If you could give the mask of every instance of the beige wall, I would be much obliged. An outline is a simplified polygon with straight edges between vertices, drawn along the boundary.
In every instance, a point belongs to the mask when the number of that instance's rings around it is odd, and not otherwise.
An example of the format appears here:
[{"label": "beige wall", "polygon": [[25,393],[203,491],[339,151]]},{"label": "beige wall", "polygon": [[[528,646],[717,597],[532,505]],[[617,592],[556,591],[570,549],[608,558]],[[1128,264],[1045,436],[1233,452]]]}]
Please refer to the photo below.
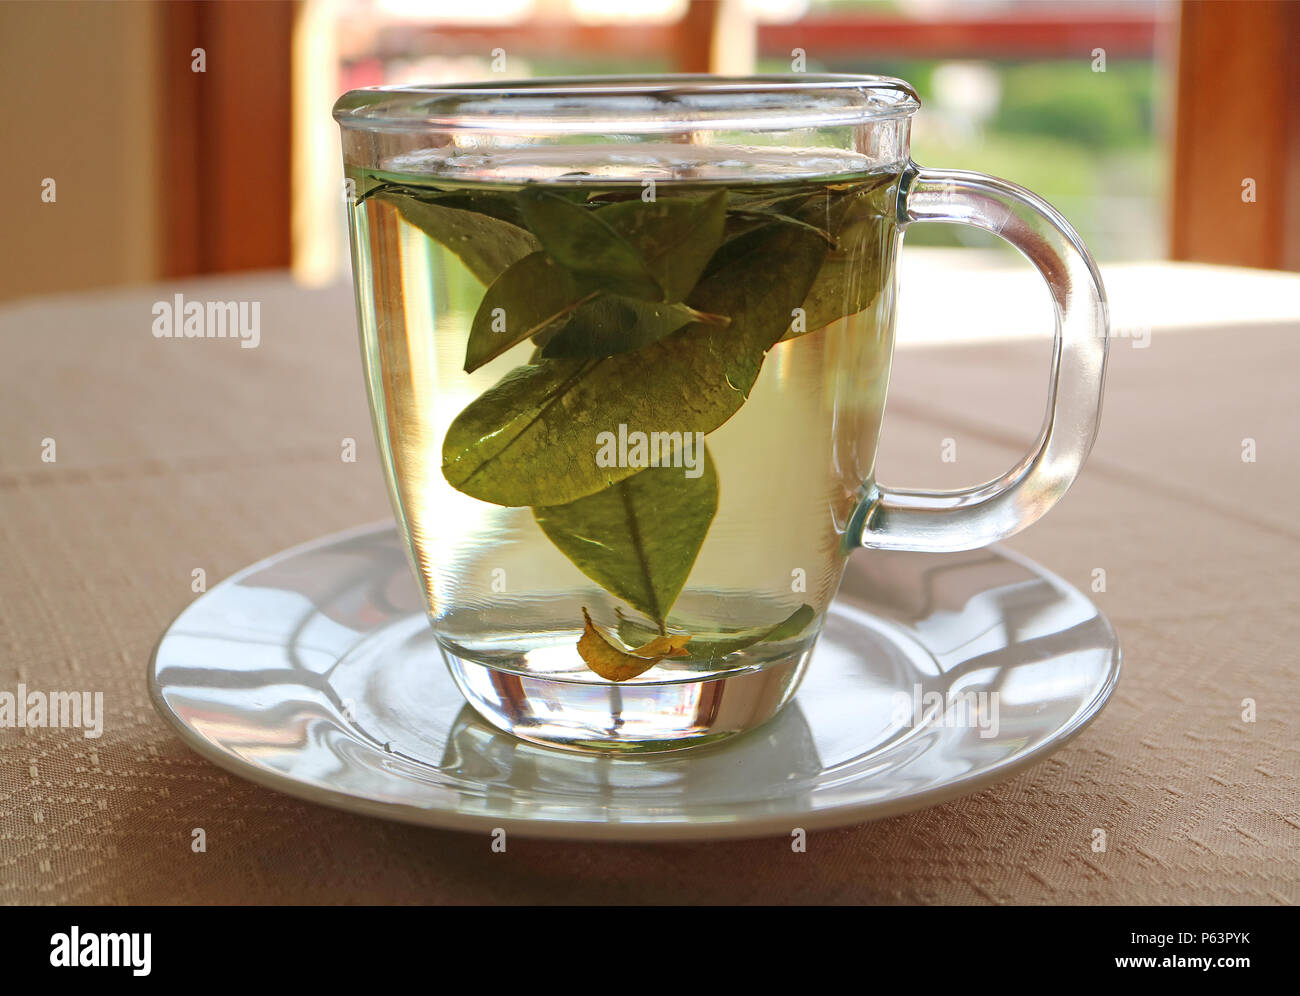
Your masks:
[{"label": "beige wall", "polygon": [[[0,189],[5,194],[0,246],[0,298],[153,280],[157,275],[158,233],[156,197],[166,196],[156,177],[157,73],[158,8],[147,2],[0,2]],[[56,202],[42,202],[42,180],[49,177],[56,181]]]}]

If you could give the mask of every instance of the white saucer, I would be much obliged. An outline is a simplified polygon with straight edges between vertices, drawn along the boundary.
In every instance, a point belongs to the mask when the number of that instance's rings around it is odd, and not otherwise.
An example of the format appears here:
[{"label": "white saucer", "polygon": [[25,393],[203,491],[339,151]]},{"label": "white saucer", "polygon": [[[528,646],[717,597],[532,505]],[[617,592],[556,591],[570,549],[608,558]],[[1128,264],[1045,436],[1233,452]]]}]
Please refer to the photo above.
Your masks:
[{"label": "white saucer", "polygon": [[[254,564],[198,598],[167,628],[150,662],[150,690],[156,706],[196,751],[226,769],[274,789],[343,809],[449,829],[590,840],[677,840],[758,836],[850,824],[928,806],[981,788],[1049,755],[1081,730],[1101,709],[1117,683],[1121,657],[1113,628],[1085,596],[1026,559],[996,547],[953,555],[863,552],[852,557],[805,680],[793,703],[766,726],[717,745],[658,755],[609,758],[536,747],[490,727],[466,706],[444,666],[395,528],[390,522],[322,539]],[[920,722],[903,703],[921,698]]]}]

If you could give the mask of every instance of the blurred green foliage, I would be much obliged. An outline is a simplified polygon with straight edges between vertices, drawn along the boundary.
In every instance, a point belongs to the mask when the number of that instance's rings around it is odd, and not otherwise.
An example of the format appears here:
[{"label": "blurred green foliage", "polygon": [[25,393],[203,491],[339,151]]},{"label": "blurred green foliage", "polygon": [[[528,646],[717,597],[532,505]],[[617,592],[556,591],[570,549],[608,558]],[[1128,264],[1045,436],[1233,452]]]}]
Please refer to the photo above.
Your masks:
[{"label": "blurred green foliage", "polygon": [[1110,63],[1104,74],[1093,72],[1087,63],[1032,63],[1001,67],[1003,97],[993,126],[1001,132],[1049,136],[1069,142],[1105,148],[1139,147],[1151,144],[1154,127],[1154,76],[1151,65],[1130,63]]},{"label": "blurred green foliage", "polygon": [[[1153,61],[1109,60],[1104,72],[1094,72],[1089,56],[1077,59],[981,63],[995,72],[1000,93],[997,108],[981,128],[945,128],[934,84],[935,70],[946,63],[939,60],[874,60],[869,63],[834,60],[806,66],[809,72],[867,72],[903,78],[916,88],[924,104],[914,126],[912,155],[920,164],[987,172],[1026,186],[1054,204],[1074,224],[1096,256],[1101,260],[1157,258],[1165,254],[1164,197],[1167,165],[1160,124],[1165,95],[1162,76]],[[994,237],[960,226],[924,225],[909,232],[909,244],[1006,246]],[[764,60],[759,71],[788,72],[787,60]]]}]

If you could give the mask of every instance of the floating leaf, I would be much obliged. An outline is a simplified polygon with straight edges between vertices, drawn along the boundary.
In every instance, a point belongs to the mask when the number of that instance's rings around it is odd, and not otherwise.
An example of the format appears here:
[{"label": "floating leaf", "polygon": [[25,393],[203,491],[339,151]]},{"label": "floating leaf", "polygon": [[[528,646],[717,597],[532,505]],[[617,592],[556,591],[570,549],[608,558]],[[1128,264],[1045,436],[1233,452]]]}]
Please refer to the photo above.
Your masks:
[{"label": "floating leaf", "polygon": [[551,191],[531,187],[519,194],[521,211],[529,227],[550,255],[565,268],[595,289],[651,300],[662,300],[663,292],[639,251],[600,217],[598,211],[583,207]]},{"label": "floating leaf", "polygon": [[508,223],[521,229],[526,228],[517,200],[513,195],[490,190],[426,187],[390,181],[375,181],[363,175],[365,190],[356,200],[358,204],[373,196],[382,194],[408,197],[423,203],[484,214]]},{"label": "floating leaf", "polygon": [[464,371],[472,372],[526,339],[560,327],[573,317],[578,307],[595,295],[580,292],[571,276],[545,253],[538,251],[522,258],[505,270],[487,289],[474,317],[466,349]]},{"label": "floating leaf", "polygon": [[[689,649],[690,658],[695,661],[716,661],[730,654],[762,642],[777,642],[795,637],[813,621],[815,612],[811,605],[803,604],[782,622],[774,626],[747,630],[716,639],[698,638],[694,639]],[[617,633],[622,642],[633,644],[652,637],[655,633],[650,628],[620,615]]]},{"label": "floating leaf", "polygon": [[577,645],[578,652],[591,670],[608,681],[621,682],[636,677],[667,657],[686,656],[685,644],[691,639],[688,635],[679,635],[658,637],[645,645],[630,651],[622,650],[614,644],[594,626],[588,610],[583,607],[584,631]]},{"label": "floating leaf", "polygon": [[649,202],[628,200],[599,208],[595,214],[637,250],[662,292],[662,301],[683,301],[695,286],[711,256],[723,242],[726,214],[726,192],[721,190],[704,199],[662,198]]},{"label": "floating leaf", "polygon": [[376,190],[372,195],[374,199],[391,205],[399,211],[404,219],[459,257],[474,276],[485,284],[492,284],[509,266],[540,248],[538,240],[526,230],[492,215],[473,210],[445,206],[434,200],[421,199],[391,190]]},{"label": "floating leaf", "polygon": [[657,303],[616,296],[601,296],[580,306],[565,325],[546,336],[541,355],[547,357],[589,357],[606,356],[636,350],[658,340],[692,322],[701,322],[722,326],[729,324],[730,318],[702,313],[682,303]]},{"label": "floating leaf", "polygon": [[597,434],[626,425],[629,432],[712,432],[742,406],[758,375],[766,351],[786,332],[792,310],[803,302],[827,250],[824,242],[802,229],[772,226],[700,283],[686,301],[697,310],[732,318],[725,328],[697,321],[639,350],[599,359],[547,359],[515,369],[463,410],[449,426],[443,445],[443,474],[451,485],[468,495],[500,505],[561,505],[601,490],[637,472],[635,467],[599,467],[596,462]]},{"label": "floating leaf", "polygon": [[521,212],[549,253],[587,285],[613,293],[653,301],[681,302],[694,287],[710,257],[723,241],[726,217],[726,191],[719,191],[706,198],[663,198],[649,202],[633,198],[586,208],[551,191],[533,188],[520,194]]},{"label": "floating leaf", "polygon": [[806,188],[792,193],[788,186],[779,186],[738,187],[730,190],[728,206],[730,211],[743,211],[770,210],[786,214],[792,214],[816,196],[824,196],[824,189],[811,190]]},{"label": "floating leaf", "polygon": [[858,252],[845,255],[837,254],[825,261],[815,283],[803,305],[805,316],[802,329],[790,328],[782,339],[788,340],[820,329],[841,318],[859,313],[871,305],[881,288],[882,272],[880,266],[881,254],[878,247],[861,246]]},{"label": "floating leaf", "polygon": [[586,199],[588,203],[601,206],[612,203],[616,203],[633,200],[642,200],[644,193],[644,188],[627,187],[605,190],[591,190],[587,192]]},{"label": "floating leaf", "polygon": [[[725,241],[711,258],[706,267],[696,294],[716,275],[724,271],[738,272],[745,258],[757,252],[774,239],[779,230],[774,222],[764,222]],[[824,258],[827,247],[818,240],[819,259]]]},{"label": "floating leaf", "polygon": [[440,206],[475,212],[489,216],[523,229],[527,227],[515,197],[486,191],[474,190],[449,190],[438,195],[433,202]]},{"label": "floating leaf", "polygon": [[762,226],[775,223],[792,225],[806,229],[815,234],[833,248],[838,244],[835,236],[825,230],[793,216],[766,210],[757,210],[753,211],[735,211],[728,214],[727,234],[732,237]]},{"label": "floating leaf", "polygon": [[686,582],[716,512],[719,492],[717,472],[706,447],[694,456],[699,462],[700,476],[687,477],[687,467],[650,467],[606,489],[565,505],[536,507],[532,513],[548,539],[588,577],[656,622],[662,633],[669,611]]},{"label": "floating leaf", "polygon": [[882,288],[885,274],[884,263],[892,253],[893,227],[883,225],[881,219],[891,212],[894,189],[888,182],[893,177],[885,176],[851,188],[846,192],[829,194],[825,202],[810,202],[800,213],[806,220],[824,222],[836,234],[837,248],[827,254],[803,305],[805,316],[802,331],[788,330],[785,340],[818,330],[838,319],[856,314],[870,306]]}]

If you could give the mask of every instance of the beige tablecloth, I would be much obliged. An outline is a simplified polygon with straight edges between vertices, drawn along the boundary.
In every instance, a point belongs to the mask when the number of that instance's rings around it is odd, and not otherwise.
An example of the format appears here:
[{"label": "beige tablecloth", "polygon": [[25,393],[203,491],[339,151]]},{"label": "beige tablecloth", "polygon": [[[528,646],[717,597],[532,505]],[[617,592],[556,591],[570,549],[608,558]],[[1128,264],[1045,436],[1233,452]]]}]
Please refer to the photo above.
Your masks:
[{"label": "beige tablecloth", "polygon": [[[811,835],[804,855],[781,839],[690,845],[605,845],[511,840],[506,854],[493,854],[485,837],[414,828],[310,805],[232,777],[189,751],[149,704],[145,665],[162,628],[192,599],[192,570],[203,567],[210,584],[252,561],[301,541],[389,514],[363,397],[349,288],[305,291],[274,275],[15,303],[0,311],[0,688],[101,689],[107,717],[99,740],[68,729],[0,729],[0,903],[794,902],[799,903],[1293,903],[1300,899],[1300,757],[1297,753],[1300,525],[1296,518],[1300,293],[1295,321],[1154,332],[1145,349],[1120,339],[1114,347],[1102,437],[1083,478],[1048,518],[1010,543],[1087,591],[1100,567],[1107,589],[1092,596],[1117,626],[1126,669],[1111,705],[1076,741],[1016,778],[949,804],[886,821]],[[1049,345],[1042,340],[900,350],[885,429],[879,476],[897,486],[960,486],[989,478],[1013,462],[1039,427]],[[180,290],[200,298],[261,300],[261,345],[254,350],[229,340],[155,340],[150,306]],[[343,437],[358,441],[357,462],[339,460]],[[206,830],[207,853],[190,850],[194,827]],[[956,440],[957,462],[940,460],[943,439]],[[1107,831],[1107,850],[1093,851],[1094,828]]]}]

